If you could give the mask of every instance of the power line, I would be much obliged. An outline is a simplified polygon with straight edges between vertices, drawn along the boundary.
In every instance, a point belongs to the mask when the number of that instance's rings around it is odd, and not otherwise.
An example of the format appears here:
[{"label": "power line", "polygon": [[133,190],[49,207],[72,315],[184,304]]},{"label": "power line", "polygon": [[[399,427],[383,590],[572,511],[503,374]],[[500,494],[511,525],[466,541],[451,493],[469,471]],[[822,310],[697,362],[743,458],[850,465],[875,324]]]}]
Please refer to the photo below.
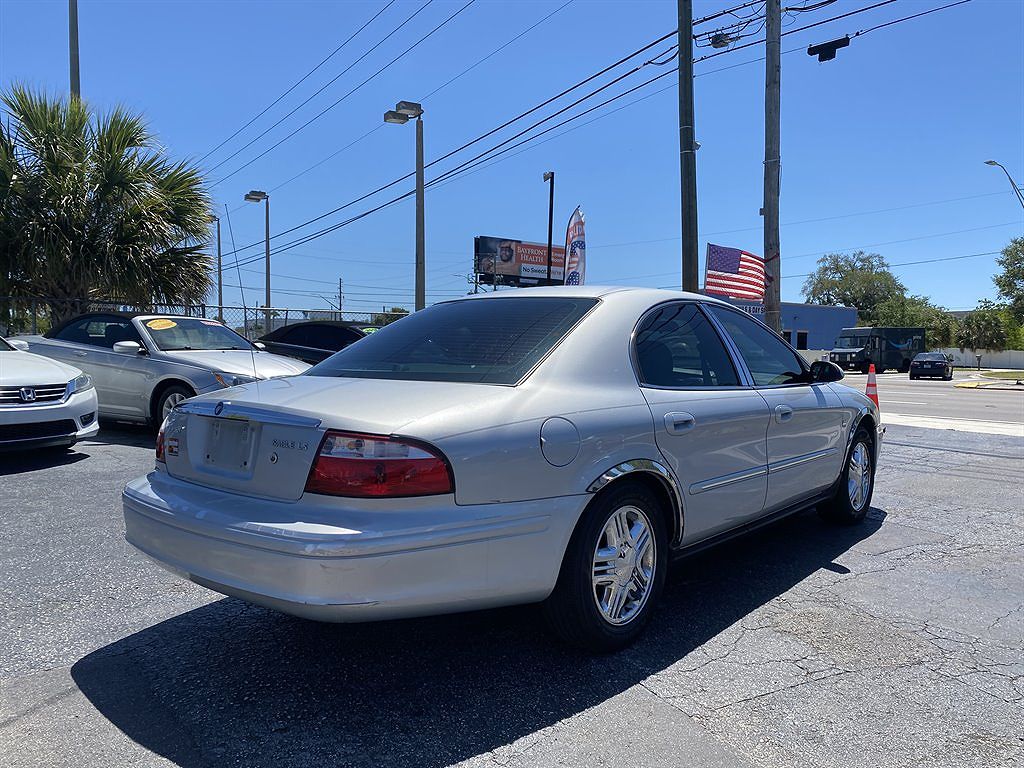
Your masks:
[{"label": "power line", "polygon": [[[783,37],[813,28],[868,11],[896,2],[896,0],[882,0],[875,4],[857,9],[794,29],[789,29],[782,33]],[[724,54],[733,52],[757,45],[763,44],[765,40],[759,40],[732,47],[695,59],[695,63],[707,60]]]},{"label": "power line", "polygon": [[943,6],[934,8],[915,14],[887,22],[857,32],[850,37],[860,36],[876,30],[943,10],[970,2],[972,0],[958,0],[958,2],[954,2]]},{"label": "power line", "polygon": [[[218,150],[255,122],[294,90],[338,53],[361,32],[397,1],[390,0],[387,3],[343,42],[266,107],[242,126],[212,149],[198,159],[200,163]],[[288,114],[292,114],[294,110]]]},{"label": "power line", "polygon": [[[638,66],[547,117],[535,123],[511,137],[453,168],[428,182],[425,186],[430,187],[476,166],[561,126],[659,79],[671,75],[673,71],[667,71],[643,83],[542,131],[522,141],[496,153],[494,151],[560,114],[574,107],[596,94],[614,85],[649,64],[657,63],[654,59]],[[410,191],[400,195],[356,216],[312,233],[278,247],[274,252],[281,253],[325,235],[411,196],[414,192]],[[234,262],[245,264],[257,260],[257,256]],[[359,200],[348,203],[343,208],[353,204]],[[367,193],[362,199],[375,193]],[[427,165],[432,165],[442,158]],[[393,186],[396,181],[386,186]]]},{"label": "power line", "polygon": [[[567,0],[566,2],[477,61],[469,67],[418,99],[422,103],[471,71],[481,64],[524,36],[551,18],[575,0]],[[269,189],[270,192],[280,189],[332,159],[384,127],[382,122],[377,125],[357,138],[281,183]]]},{"label": "power line", "polygon": [[[346,93],[340,98],[263,151],[233,171],[210,185],[215,186],[230,178],[272,151],[333,109],[354,93],[386,70],[409,53],[439,30],[448,24],[464,11],[476,2],[476,0],[468,0],[468,2],[446,18],[413,44]],[[421,11],[426,5],[416,11]]]},{"label": "power line", "polygon": [[[452,177],[458,173],[467,171],[471,169],[471,164],[480,165],[475,161],[485,158],[480,162],[489,162],[495,155],[485,157],[496,149],[560,114],[599,92],[621,80],[624,76],[620,77],[589,94],[568,107],[561,110],[551,115],[505,141],[450,170],[429,182],[428,186],[433,185]],[[509,121],[499,127],[431,162],[428,166],[433,165],[441,161],[496,132],[527,115],[537,110],[615,67],[673,35],[676,32],[671,32],[655,41],[644,48],[628,56],[569,89]],[[398,202],[414,194],[410,192],[403,194],[350,218],[331,226],[310,234],[281,246],[275,252],[281,252],[298,246],[348,225],[382,209]],[[396,180],[335,209],[275,235],[277,237],[294,231],[323,218],[353,205],[408,178],[414,174],[410,173]],[[788,31],[782,34],[791,34],[812,28],[895,2],[895,0],[884,0],[873,5],[858,9]],[[750,46],[757,43],[751,43],[745,45],[732,48],[694,60],[701,61]],[[659,63],[653,60],[634,68],[629,74],[633,74],[648,63]],[[549,131],[546,130],[516,145],[518,146]],[[261,244],[257,242],[238,250],[243,250]],[[610,99],[606,104],[616,99]],[[659,78],[652,78],[649,82]],[[635,88],[625,93],[636,90]]]},{"label": "power line", "polygon": [[[899,267],[915,265],[935,263],[974,258],[999,254],[1001,251],[992,251],[958,256],[929,259],[889,264],[888,267]],[[784,275],[781,279],[792,279],[810,276],[815,273],[807,273],[798,275]]]},{"label": "power line", "polygon": [[[536,112],[555,101],[591,82],[615,68],[658,45],[677,33],[673,30],[591,75],[498,126],[452,150],[444,155],[428,163],[425,167],[430,167],[474,145],[520,120]],[[351,206],[412,177],[415,172],[410,172],[397,179],[342,205],[272,236],[272,240],[295,231]],[[227,257],[263,244],[262,239],[232,251]]]}]

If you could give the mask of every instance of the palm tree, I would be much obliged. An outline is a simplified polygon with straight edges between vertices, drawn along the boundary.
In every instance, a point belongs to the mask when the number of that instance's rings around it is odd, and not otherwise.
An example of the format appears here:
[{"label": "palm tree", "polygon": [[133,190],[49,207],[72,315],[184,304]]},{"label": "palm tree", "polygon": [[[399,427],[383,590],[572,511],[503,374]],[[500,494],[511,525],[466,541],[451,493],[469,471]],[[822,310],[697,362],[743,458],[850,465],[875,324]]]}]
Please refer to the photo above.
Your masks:
[{"label": "palm tree", "polygon": [[0,124],[0,295],[32,297],[48,301],[54,323],[86,309],[89,300],[113,300],[130,304],[185,304],[200,302],[210,287],[210,260],[204,250],[208,244],[211,201],[198,168],[169,159],[141,118],[119,108],[97,117],[77,97],[65,102],[17,85],[0,97],[8,118]]}]

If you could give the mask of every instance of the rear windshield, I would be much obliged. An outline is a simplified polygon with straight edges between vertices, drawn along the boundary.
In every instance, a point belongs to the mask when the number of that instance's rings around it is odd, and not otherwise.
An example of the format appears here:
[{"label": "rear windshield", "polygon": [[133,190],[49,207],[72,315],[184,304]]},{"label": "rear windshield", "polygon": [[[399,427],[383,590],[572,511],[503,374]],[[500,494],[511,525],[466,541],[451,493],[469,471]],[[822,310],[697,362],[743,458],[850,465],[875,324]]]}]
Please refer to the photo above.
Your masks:
[{"label": "rear windshield", "polygon": [[519,382],[568,332],[598,301],[592,298],[518,297],[460,301],[435,305],[384,327],[311,368],[303,375],[410,380],[486,383],[510,385]]},{"label": "rear windshield", "polygon": [[918,361],[946,361],[945,355],[941,353],[919,353],[914,359]]}]

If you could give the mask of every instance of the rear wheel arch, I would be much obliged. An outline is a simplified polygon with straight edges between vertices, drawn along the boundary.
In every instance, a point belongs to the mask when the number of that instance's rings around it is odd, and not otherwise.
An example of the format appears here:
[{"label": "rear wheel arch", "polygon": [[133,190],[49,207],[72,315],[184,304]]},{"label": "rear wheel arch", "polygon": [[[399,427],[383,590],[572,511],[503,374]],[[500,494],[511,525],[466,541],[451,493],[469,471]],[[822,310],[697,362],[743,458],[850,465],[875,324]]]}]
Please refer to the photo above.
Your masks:
[{"label": "rear wheel arch", "polygon": [[645,488],[657,499],[665,517],[664,521],[668,530],[670,547],[674,548],[679,545],[684,531],[685,521],[681,490],[668,468],[658,462],[644,459],[621,463],[607,470],[589,485],[587,490],[595,495],[587,505],[588,509],[597,498],[627,483],[637,484]]}]

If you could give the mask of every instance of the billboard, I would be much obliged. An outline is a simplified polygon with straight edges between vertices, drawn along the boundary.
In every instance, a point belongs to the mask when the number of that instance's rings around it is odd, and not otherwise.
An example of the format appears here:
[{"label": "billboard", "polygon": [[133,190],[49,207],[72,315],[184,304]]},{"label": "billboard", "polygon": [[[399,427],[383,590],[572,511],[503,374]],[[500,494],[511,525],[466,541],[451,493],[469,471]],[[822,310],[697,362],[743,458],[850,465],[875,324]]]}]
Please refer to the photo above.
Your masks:
[{"label": "billboard", "polygon": [[474,268],[480,283],[514,286],[561,285],[564,278],[565,248],[555,244],[552,249],[551,281],[547,281],[547,245],[511,239],[485,236],[474,237]]}]

